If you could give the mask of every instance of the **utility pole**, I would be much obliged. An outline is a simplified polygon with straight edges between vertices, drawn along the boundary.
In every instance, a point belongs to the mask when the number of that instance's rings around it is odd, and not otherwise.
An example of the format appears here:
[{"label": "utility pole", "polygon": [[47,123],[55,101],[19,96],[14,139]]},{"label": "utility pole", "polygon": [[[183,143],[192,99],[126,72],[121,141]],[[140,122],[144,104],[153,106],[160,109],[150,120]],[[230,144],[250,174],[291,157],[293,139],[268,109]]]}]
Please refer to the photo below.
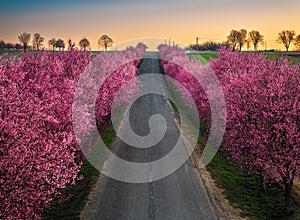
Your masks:
[{"label": "utility pole", "polygon": [[267,40],[265,40],[265,51],[267,51]]},{"label": "utility pole", "polygon": [[199,37],[196,37],[196,49],[198,52],[199,48],[199,44],[198,43]]}]

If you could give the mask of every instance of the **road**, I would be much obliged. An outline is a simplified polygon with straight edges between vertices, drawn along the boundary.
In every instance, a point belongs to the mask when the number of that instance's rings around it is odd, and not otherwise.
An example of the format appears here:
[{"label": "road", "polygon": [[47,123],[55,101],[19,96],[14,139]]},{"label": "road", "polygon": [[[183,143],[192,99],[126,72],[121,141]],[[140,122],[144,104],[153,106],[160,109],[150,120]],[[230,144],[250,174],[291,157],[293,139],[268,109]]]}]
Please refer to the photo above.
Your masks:
[{"label": "road", "polygon": [[[99,178],[86,206],[81,215],[81,219],[118,220],[145,220],[149,219],[162,220],[196,220],[217,219],[216,214],[209,202],[202,183],[195,169],[193,167],[190,158],[178,169],[170,175],[162,179],[153,182],[145,183],[131,183],[121,182],[102,175]],[[130,111],[130,122],[133,130],[139,135],[144,136],[148,134],[150,130],[148,123],[150,116],[154,114],[160,114],[165,118],[168,128],[164,137],[158,144],[153,147],[141,149],[131,147],[125,143],[118,139],[114,142],[112,148],[115,154],[124,159],[140,163],[156,160],[161,158],[170,152],[178,140],[179,133],[169,107],[165,98],[154,94],[140,97],[133,105]],[[154,58],[145,58],[140,67],[139,74],[155,73],[160,74],[159,60]],[[160,91],[164,88],[162,82],[150,79],[142,83],[153,88]],[[145,57],[158,57],[158,54],[154,52],[147,52]]]}]

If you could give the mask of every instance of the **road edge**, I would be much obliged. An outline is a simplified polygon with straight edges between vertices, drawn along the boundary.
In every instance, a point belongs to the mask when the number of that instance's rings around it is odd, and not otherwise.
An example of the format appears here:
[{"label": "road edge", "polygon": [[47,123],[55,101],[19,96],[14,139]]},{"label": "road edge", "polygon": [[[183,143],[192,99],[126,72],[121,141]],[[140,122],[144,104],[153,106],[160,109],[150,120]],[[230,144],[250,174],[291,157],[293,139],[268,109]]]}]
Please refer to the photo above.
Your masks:
[{"label": "road edge", "polygon": [[[241,210],[233,207],[230,201],[226,198],[224,194],[225,190],[219,187],[218,186],[205,167],[201,168],[198,166],[201,156],[200,151],[195,150],[201,147],[198,143],[195,149],[191,154],[191,159],[193,166],[197,173],[200,184],[203,186],[204,192],[209,202],[212,209],[216,211],[217,219],[230,220],[234,219],[237,220],[246,220],[249,218],[244,218],[240,216]],[[180,124],[179,121],[179,116],[174,110],[169,100],[167,100],[168,105],[170,109],[176,125],[179,129]],[[185,134],[183,137],[183,141],[188,144],[188,139],[184,137],[189,135]]]}]

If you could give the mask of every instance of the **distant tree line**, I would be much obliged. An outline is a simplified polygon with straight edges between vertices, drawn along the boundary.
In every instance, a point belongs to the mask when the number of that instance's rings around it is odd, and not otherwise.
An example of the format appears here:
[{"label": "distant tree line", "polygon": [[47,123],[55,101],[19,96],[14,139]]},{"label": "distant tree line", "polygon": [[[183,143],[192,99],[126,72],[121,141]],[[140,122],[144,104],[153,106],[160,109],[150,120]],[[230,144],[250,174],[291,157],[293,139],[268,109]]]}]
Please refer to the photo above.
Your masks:
[{"label": "distant tree line", "polygon": [[[29,45],[31,38],[31,34],[25,32],[17,36],[19,43],[14,44],[10,43],[6,43],[5,41],[1,40],[0,41],[0,50],[4,50],[5,49],[9,50],[14,49],[20,50],[23,49],[25,53],[28,49],[39,50],[43,49],[45,38],[41,36],[41,34],[36,32],[33,36],[32,41],[32,46]],[[64,50],[66,46],[65,42],[61,39],[51,38],[48,42],[49,48],[50,46],[54,52],[57,48],[60,51]],[[107,35],[102,35],[98,40],[97,42],[99,47],[102,47],[106,50],[113,45],[113,40]],[[79,41],[78,46],[85,51],[88,49],[90,50],[91,49],[90,45],[90,41],[85,37],[84,37]],[[68,41],[68,49],[76,47],[76,45],[70,38]]]},{"label": "distant tree line", "polygon": [[[265,45],[264,37],[259,31],[253,30],[249,32],[244,29],[236,30],[232,29],[229,34],[226,41],[220,43],[212,41],[207,41],[201,44],[192,44],[188,47],[195,50],[203,51],[208,50],[215,51],[223,47],[231,48],[233,51],[237,50],[242,52],[242,48],[247,48],[245,49],[250,50],[253,45],[253,51],[257,51],[259,45]],[[296,35],[296,32],[293,30],[284,30],[279,33],[277,37],[276,42],[281,43],[284,47],[287,52],[293,43],[297,50],[300,50],[300,34]]]},{"label": "distant tree line", "polygon": [[18,43],[15,44],[9,43],[4,42],[6,41],[0,40],[0,48],[1,50],[8,49],[6,50],[15,49],[19,50],[24,48],[23,47],[22,45]]},{"label": "distant tree line", "polygon": [[218,42],[211,41],[207,41],[203,43],[198,45],[196,44],[192,44],[188,47],[194,50],[202,51],[206,51],[208,50],[212,51],[216,51],[222,47],[229,47],[229,44],[225,41],[220,43]]}]

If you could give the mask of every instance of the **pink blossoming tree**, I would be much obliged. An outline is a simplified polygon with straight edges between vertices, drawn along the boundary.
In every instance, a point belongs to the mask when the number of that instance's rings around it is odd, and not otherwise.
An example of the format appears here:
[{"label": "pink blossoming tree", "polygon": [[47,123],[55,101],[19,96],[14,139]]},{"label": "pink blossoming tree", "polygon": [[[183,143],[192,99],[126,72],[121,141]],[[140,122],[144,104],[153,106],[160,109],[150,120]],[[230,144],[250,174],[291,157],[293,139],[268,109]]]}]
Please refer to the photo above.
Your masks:
[{"label": "pink blossoming tree", "polygon": [[[0,189],[0,219],[39,219],[45,207],[59,194],[61,189],[75,182],[84,158],[80,150],[73,130],[72,119],[72,105],[74,93],[80,75],[87,67],[92,59],[92,54],[82,51],[77,51],[72,48],[67,52],[55,53],[44,52],[23,54],[18,58],[14,57],[7,59],[0,57]],[[108,100],[112,100],[122,83],[135,77],[138,64],[146,48],[142,44],[135,48],[130,48],[115,55],[109,56],[102,54],[98,55],[99,65],[103,68],[110,68],[109,66],[121,59],[130,61],[133,56],[137,58],[135,62],[128,62],[125,67],[117,69],[112,78],[107,81],[101,91],[104,95],[99,94],[95,117],[99,118],[98,130],[103,131],[109,123],[109,119],[99,120],[109,113],[110,104],[107,104]],[[80,113],[86,114],[83,108]]]}]

